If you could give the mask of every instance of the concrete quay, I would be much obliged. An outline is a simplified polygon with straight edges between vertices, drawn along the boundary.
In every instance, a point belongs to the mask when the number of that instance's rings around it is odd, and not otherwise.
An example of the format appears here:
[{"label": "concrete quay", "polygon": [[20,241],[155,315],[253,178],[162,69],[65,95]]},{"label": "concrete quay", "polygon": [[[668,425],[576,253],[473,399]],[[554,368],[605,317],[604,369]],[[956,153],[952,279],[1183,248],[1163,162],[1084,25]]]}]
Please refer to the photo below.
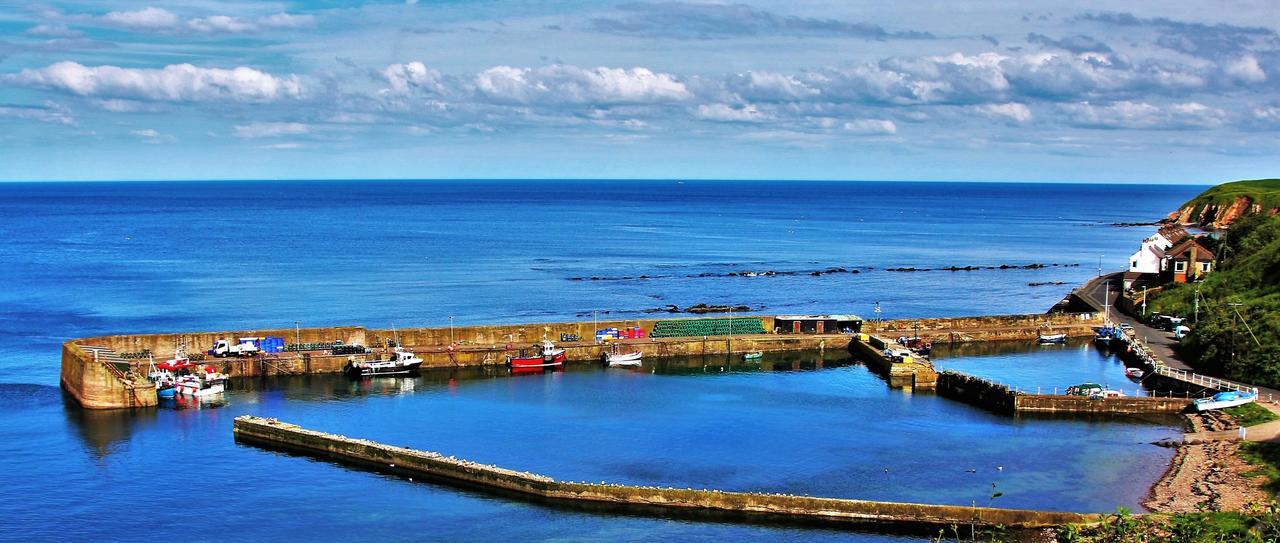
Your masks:
[{"label": "concrete quay", "polygon": [[953,371],[943,371],[938,374],[937,395],[993,411],[1013,415],[1030,413],[1053,414],[1128,415],[1151,414],[1177,414],[1187,411],[1194,401],[1189,398],[1159,397],[1121,397],[1093,398],[1082,396],[1059,394],[1034,394],[1026,393],[992,381]]},{"label": "concrete quay", "polygon": [[432,452],[422,451],[310,430],[279,421],[246,415],[235,419],[233,433],[239,443],[285,451],[464,488],[540,503],[586,508],[606,507],[613,511],[640,515],[705,514],[720,520],[753,522],[761,520],[853,526],[934,533],[953,525],[973,525],[981,528],[998,527],[1027,529],[1099,522],[1101,516],[1077,513],[871,501],[776,494],[651,487],[557,481],[546,476],[467,461]]},{"label": "concrete quay", "polygon": [[[651,331],[658,320],[624,320],[428,328],[382,329],[348,326],[313,328],[284,328],[205,332],[115,335],[70,340],[63,344],[61,386],[85,408],[98,409],[153,407],[157,402],[154,388],[146,380],[147,358],[120,359],[122,354],[149,352],[158,362],[172,357],[180,344],[194,353],[212,344],[216,339],[276,336],[295,344],[341,342],[376,347],[395,337],[424,360],[423,368],[504,365],[507,358],[543,339],[557,340],[564,334],[593,339],[594,331],[601,328],[637,326]],[[628,339],[597,344],[593,341],[557,342],[571,362],[597,361],[605,351],[640,352],[646,357],[697,356],[722,356],[753,351],[772,352],[850,348],[851,335],[766,333],[728,336]],[[885,335],[918,335],[936,342],[965,342],[1032,339],[1047,330],[1083,336],[1097,320],[1097,314],[1049,314],[917,319],[865,323],[866,329]],[[362,360],[385,355],[377,349],[370,355],[332,355],[322,350],[277,353],[243,358],[206,359],[232,378],[292,374],[339,373],[352,357]],[[773,316],[751,316],[760,319],[763,330],[774,330]],[[927,389],[925,381],[911,383]]]}]

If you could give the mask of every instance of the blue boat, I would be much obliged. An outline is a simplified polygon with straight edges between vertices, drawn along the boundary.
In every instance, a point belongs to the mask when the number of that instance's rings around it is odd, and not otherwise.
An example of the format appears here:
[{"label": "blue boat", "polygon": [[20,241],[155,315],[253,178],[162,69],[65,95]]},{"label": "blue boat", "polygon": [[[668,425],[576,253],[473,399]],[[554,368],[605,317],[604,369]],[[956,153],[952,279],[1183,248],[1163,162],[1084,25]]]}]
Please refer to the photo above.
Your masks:
[{"label": "blue boat", "polygon": [[1232,391],[1220,392],[1209,398],[1204,398],[1195,400],[1195,407],[1197,411],[1203,411],[1233,407],[1253,402],[1257,399],[1257,389],[1248,392],[1238,391]]}]

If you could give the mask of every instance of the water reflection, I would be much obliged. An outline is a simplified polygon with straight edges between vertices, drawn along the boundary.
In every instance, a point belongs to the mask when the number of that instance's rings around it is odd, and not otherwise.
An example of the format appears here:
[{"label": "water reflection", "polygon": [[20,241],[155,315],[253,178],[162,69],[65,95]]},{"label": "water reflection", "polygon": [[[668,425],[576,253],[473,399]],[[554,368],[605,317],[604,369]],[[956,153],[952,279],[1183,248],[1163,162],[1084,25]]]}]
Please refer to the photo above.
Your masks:
[{"label": "water reflection", "polygon": [[157,409],[119,410],[93,410],[81,408],[70,394],[62,391],[65,412],[67,420],[76,430],[76,435],[82,440],[85,449],[94,460],[101,461],[113,453],[130,439],[135,430],[154,421],[158,415]]}]

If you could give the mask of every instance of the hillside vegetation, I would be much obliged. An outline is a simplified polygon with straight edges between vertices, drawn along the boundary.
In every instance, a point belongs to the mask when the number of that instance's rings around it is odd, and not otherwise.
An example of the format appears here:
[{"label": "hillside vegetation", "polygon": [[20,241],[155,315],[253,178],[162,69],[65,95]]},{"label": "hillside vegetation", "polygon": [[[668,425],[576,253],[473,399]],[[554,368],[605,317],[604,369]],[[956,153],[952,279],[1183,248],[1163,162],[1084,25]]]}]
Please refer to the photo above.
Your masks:
[{"label": "hillside vegetation", "polygon": [[1229,225],[1240,217],[1258,213],[1265,214],[1275,214],[1280,208],[1280,179],[1260,179],[1239,181],[1222,184],[1209,189],[1180,206],[1170,217],[1179,222],[1217,227],[1223,227]]},{"label": "hillside vegetation", "polygon": [[[1200,302],[1199,321],[1192,324],[1192,333],[1182,341],[1180,353],[1185,360],[1203,372],[1273,387],[1280,386],[1280,215],[1249,215],[1238,219],[1224,234],[1215,251],[1220,259],[1217,270],[1210,274],[1199,284]],[[1150,302],[1151,312],[1192,317],[1197,284],[1173,284],[1154,296]]]}]

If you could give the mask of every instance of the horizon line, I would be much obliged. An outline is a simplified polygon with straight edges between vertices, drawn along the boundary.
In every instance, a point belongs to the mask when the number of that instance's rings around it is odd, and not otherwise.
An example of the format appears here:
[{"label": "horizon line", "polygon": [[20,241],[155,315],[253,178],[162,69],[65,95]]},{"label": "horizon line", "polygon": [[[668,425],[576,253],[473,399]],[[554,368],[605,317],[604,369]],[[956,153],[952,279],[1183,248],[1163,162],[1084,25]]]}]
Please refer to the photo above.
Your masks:
[{"label": "horizon line", "polygon": [[1233,181],[1220,181],[1211,183],[1139,181],[1113,180],[1109,181],[1089,180],[1022,180],[1000,179],[862,179],[796,178],[775,179],[761,178],[710,178],[706,177],[674,178],[570,177],[536,177],[514,178],[491,177],[425,178],[393,177],[372,178],[196,178],[174,179],[0,179],[0,184],[44,184],[105,183],[190,183],[213,182],[268,183],[315,182],[536,182],[556,181],[569,182],[744,182],[802,182],[825,183],[936,183],[957,184],[961,183],[984,184],[1128,185],[1210,187]]}]

